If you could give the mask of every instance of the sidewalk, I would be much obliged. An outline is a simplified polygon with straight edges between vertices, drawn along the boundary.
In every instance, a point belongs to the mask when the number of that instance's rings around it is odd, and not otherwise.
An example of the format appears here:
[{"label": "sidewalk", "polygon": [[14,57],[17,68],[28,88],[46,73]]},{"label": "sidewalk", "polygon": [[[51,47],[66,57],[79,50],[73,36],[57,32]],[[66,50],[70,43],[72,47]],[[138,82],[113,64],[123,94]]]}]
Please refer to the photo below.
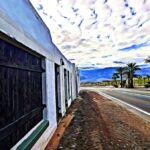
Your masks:
[{"label": "sidewalk", "polygon": [[94,92],[86,91],[80,91],[80,95],[82,99],[79,99],[74,103],[69,112],[74,111],[74,118],[71,124],[66,130],[64,135],[60,142],[58,150],[103,150],[101,149],[108,150],[133,150],[137,149],[138,150],[142,150],[142,149],[146,150],[150,149],[150,123],[145,121],[141,118],[138,117],[112,101],[105,98]]}]

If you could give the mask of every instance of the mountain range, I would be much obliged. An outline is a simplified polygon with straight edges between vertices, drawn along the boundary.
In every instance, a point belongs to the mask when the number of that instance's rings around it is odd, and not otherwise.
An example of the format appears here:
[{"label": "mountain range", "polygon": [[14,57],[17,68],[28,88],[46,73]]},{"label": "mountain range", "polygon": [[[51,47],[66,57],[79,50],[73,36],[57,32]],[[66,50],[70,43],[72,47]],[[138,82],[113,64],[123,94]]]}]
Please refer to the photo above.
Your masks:
[{"label": "mountain range", "polygon": [[[117,71],[116,70],[117,67],[109,67],[107,68],[101,68],[85,69],[81,69],[80,72],[80,81],[83,82],[100,82],[104,80],[111,80],[112,78],[112,74]],[[141,70],[137,71],[136,72],[137,75],[146,76],[146,75],[150,75],[150,67],[145,67],[141,68]]]}]

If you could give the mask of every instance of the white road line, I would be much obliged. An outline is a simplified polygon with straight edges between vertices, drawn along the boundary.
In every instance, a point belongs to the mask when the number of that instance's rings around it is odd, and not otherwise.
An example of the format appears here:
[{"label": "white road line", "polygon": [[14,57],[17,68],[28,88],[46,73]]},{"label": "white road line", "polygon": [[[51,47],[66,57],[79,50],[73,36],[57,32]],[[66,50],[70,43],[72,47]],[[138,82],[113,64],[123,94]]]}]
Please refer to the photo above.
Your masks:
[{"label": "white road line", "polygon": [[[147,95],[135,93],[124,91],[120,91],[120,93],[125,93],[129,95],[136,95],[134,96],[138,95],[136,96],[141,96],[150,98],[150,95]],[[119,91],[118,90],[118,92],[119,92]]]},{"label": "white road line", "polygon": [[107,98],[115,100],[120,102],[121,103],[122,103],[128,106],[141,112],[149,116],[150,116],[150,113],[143,110],[137,107],[123,101],[117,98],[115,98],[102,92],[98,91],[97,90],[98,93]]},{"label": "white road line", "polygon": [[127,89],[123,88],[119,88],[117,89],[113,89],[116,90],[124,91],[135,92],[140,93],[149,94],[150,92],[149,90],[145,91],[144,90],[142,91],[134,89]]}]

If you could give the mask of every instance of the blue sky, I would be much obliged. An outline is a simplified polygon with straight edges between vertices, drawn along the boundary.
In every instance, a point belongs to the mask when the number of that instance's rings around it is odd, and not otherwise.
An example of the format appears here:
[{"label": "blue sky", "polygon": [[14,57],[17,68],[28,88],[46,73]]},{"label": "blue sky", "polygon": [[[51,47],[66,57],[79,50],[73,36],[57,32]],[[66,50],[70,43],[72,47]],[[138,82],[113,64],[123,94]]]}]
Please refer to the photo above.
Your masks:
[{"label": "blue sky", "polygon": [[[128,0],[62,0],[30,0],[50,30],[52,37],[54,42],[60,50],[71,62],[75,63],[80,68],[81,76],[81,80],[85,79],[88,72],[89,76],[93,73],[93,76],[98,76],[92,80],[99,80],[105,78],[108,74],[109,78],[112,72],[108,72],[109,68],[112,68],[121,66],[125,66],[125,64],[131,62],[135,62],[139,65],[145,67],[142,69],[149,67],[148,65],[144,65],[144,60],[150,53],[150,29],[149,31],[150,23],[150,1],[148,0]],[[101,76],[96,74],[98,68],[102,72],[98,72]],[[103,72],[105,67],[106,70],[105,73]]]}]

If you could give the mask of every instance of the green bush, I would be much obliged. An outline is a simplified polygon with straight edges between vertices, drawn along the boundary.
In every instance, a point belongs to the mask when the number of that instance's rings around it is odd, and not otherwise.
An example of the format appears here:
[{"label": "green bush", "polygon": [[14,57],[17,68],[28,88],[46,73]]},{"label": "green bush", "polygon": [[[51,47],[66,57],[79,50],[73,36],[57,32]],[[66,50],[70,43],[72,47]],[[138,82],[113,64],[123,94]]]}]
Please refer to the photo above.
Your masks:
[{"label": "green bush", "polygon": [[148,82],[144,85],[145,87],[146,88],[150,88],[150,82]]},{"label": "green bush", "polygon": [[116,88],[118,88],[118,85],[112,85]]}]

